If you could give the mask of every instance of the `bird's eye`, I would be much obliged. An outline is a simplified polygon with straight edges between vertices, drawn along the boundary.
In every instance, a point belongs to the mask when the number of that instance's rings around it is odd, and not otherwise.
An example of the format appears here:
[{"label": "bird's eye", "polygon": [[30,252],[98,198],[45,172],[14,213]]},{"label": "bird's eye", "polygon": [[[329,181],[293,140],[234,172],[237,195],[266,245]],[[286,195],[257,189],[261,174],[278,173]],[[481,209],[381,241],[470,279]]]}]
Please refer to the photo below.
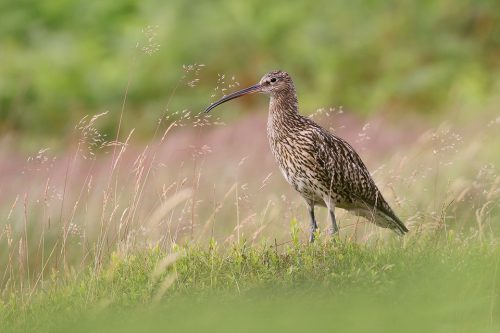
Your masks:
[{"label": "bird's eye", "polygon": [[271,78],[270,81],[271,82],[273,83],[277,81],[277,79],[275,78]]}]

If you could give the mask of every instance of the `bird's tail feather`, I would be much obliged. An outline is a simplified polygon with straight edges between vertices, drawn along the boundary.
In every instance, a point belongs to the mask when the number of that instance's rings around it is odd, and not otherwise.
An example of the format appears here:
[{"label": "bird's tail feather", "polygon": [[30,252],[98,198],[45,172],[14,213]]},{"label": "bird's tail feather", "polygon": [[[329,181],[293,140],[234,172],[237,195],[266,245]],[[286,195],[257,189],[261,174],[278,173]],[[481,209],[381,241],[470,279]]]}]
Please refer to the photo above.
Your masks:
[{"label": "bird's tail feather", "polygon": [[377,211],[377,216],[381,219],[383,219],[383,226],[389,228],[395,232],[400,236],[402,236],[409,231],[402,221],[393,213],[392,212],[388,214],[384,212],[380,211]]},{"label": "bird's tail feather", "polygon": [[365,218],[379,226],[384,228],[388,228],[392,230],[400,236],[402,236],[409,231],[402,221],[391,211],[385,212],[379,209],[374,210],[366,209],[365,207],[353,210],[354,214]]}]

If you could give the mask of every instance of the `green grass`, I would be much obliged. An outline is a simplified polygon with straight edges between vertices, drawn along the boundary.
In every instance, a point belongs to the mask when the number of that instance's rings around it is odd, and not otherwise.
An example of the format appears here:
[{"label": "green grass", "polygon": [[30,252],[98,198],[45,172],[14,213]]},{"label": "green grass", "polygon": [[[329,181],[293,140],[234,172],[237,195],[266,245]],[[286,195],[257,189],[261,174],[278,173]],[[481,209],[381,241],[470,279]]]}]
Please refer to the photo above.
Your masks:
[{"label": "green grass", "polygon": [[155,247],[128,255],[115,252],[108,265],[97,271],[90,268],[79,276],[71,272],[53,274],[52,280],[31,295],[16,293],[7,297],[0,307],[0,332],[32,331],[41,332],[72,330],[78,332],[132,332],[158,329],[176,331],[280,331],[285,330],[299,332],[308,329],[334,329],[338,331],[419,332],[426,330],[440,332],[496,332],[500,327],[499,289],[500,281],[498,270],[500,252],[496,244],[481,242],[476,235],[461,235],[440,231],[427,235],[412,235],[401,241],[396,240],[363,246],[346,240],[332,242],[325,237],[313,245],[302,244],[297,241],[277,247],[265,244],[251,247],[244,244],[221,248],[213,241],[205,249],[197,245],[175,246],[170,253],[181,253],[177,258]]}]

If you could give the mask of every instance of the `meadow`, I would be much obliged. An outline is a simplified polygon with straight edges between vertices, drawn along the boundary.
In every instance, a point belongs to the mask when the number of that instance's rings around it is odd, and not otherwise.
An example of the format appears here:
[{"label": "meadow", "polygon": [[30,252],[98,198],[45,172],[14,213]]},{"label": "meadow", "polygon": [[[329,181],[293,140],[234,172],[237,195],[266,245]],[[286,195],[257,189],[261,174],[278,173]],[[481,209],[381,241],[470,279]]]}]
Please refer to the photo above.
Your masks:
[{"label": "meadow", "polygon": [[[221,1],[216,10],[204,3],[193,7],[176,0],[170,2],[68,3],[49,0],[32,6],[4,4],[5,20],[0,20],[0,39],[4,45],[0,67],[0,332],[133,332],[141,330],[222,331],[301,331],[327,328],[340,331],[421,332],[497,332],[500,328],[499,234],[500,230],[499,77],[497,1],[461,2],[431,1],[392,6],[377,2],[317,7],[300,1],[289,7],[274,1],[265,12],[257,0],[244,3]],[[304,202],[283,179],[269,150],[266,135],[266,98],[259,95],[228,104],[206,116],[199,111],[226,92],[257,82],[262,74],[276,66],[288,70],[295,78],[302,112],[351,143],[365,161],[381,191],[411,231],[403,239],[341,210],[336,210],[341,233],[333,241],[327,234],[328,220],[325,209],[316,209],[320,228],[317,243],[308,244],[308,218]]]}]

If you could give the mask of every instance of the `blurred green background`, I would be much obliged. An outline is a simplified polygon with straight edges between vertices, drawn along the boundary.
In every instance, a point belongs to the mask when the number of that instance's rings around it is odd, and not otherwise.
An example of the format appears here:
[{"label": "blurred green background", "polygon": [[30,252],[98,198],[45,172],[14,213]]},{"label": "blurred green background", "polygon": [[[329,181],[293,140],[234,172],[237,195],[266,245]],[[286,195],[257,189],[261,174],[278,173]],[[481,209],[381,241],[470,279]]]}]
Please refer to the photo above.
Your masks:
[{"label": "blurred green background", "polygon": [[[218,74],[234,77],[242,86],[256,82],[266,71],[278,68],[289,71],[296,80],[303,110],[311,111],[323,106],[342,106],[360,114],[375,112],[436,114],[460,106],[478,110],[500,92],[500,33],[499,24],[500,2],[495,0],[471,1],[282,1],[237,1],[125,0],[121,1],[1,0],[0,5],[0,127],[2,132],[16,133],[25,137],[58,137],[69,134],[82,116],[107,110],[117,115],[120,111],[127,84],[130,78],[126,114],[145,136],[165,110],[170,94],[175,93],[168,106],[169,111],[188,109],[195,111],[212,102]],[[181,66],[195,63],[205,65],[199,73],[197,86],[193,88],[185,84],[191,79]],[[116,126],[116,117],[110,117],[104,130],[110,133]]]}]

